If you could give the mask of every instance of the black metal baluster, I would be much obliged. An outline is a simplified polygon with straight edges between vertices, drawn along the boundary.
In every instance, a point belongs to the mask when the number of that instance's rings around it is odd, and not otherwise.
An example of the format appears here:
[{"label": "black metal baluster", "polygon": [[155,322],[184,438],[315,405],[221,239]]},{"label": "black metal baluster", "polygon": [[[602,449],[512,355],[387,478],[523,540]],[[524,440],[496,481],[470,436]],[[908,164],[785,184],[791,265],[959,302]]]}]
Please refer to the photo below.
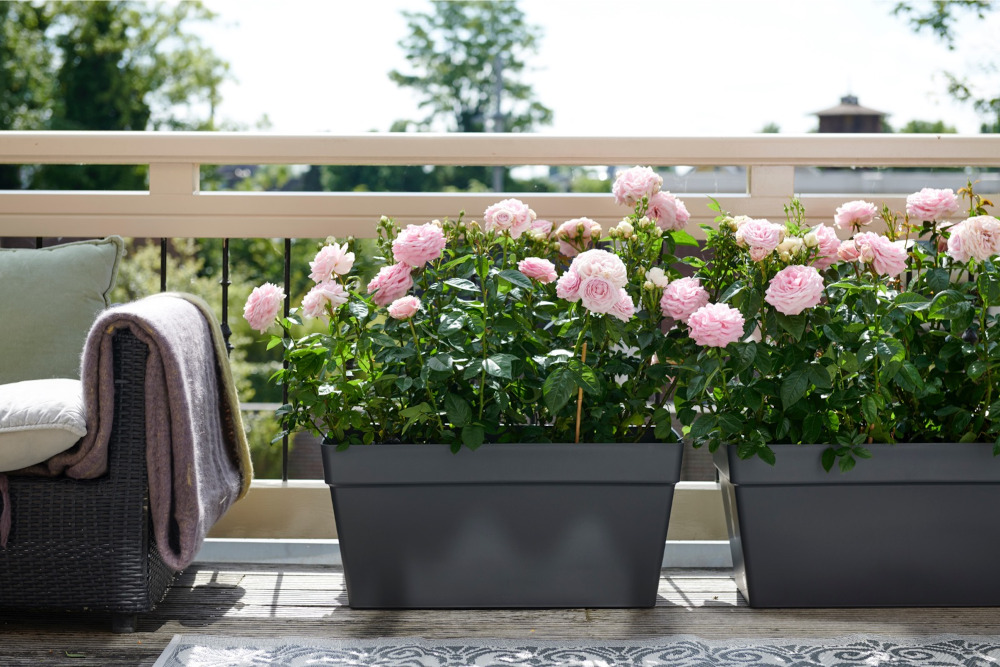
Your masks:
[{"label": "black metal baluster", "polygon": [[221,328],[224,338],[227,354],[231,352],[233,348],[230,339],[232,332],[228,320],[229,316],[228,313],[229,287],[231,283],[229,275],[229,238],[224,238],[222,249],[222,276],[220,281],[222,293],[222,315]]},{"label": "black metal baluster", "polygon": [[165,292],[167,289],[167,238],[160,238],[160,292]]},{"label": "black metal baluster", "polygon": [[44,241],[43,237],[40,236],[35,238],[35,249],[39,249],[43,247]]},{"label": "black metal baluster", "polygon": [[[292,241],[290,238],[284,238],[284,277],[283,275],[285,296],[284,309],[284,317],[287,318],[290,314],[291,293],[290,284],[291,247]],[[286,434],[282,439],[282,481],[288,481],[288,468],[289,440]],[[287,383],[282,385],[282,405],[288,404],[288,390]],[[283,361],[283,369],[288,370],[288,362],[287,359]]]}]

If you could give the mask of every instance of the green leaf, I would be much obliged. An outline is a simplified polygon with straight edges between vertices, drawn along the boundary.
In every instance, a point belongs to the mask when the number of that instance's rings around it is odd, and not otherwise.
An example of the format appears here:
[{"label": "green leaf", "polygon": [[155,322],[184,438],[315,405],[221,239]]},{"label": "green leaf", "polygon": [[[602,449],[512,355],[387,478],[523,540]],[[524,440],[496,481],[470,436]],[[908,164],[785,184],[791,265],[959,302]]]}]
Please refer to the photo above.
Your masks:
[{"label": "green leaf", "polygon": [[600,394],[601,385],[597,375],[592,368],[576,359],[570,359],[568,363],[567,367],[572,376],[573,380],[578,388],[583,388],[584,392],[591,395],[595,395]]},{"label": "green leaf", "polygon": [[951,319],[959,317],[968,313],[972,308],[972,304],[968,302],[963,294],[954,290],[947,290],[936,294],[931,303],[928,312],[928,316],[932,319]]},{"label": "green leaf", "polygon": [[459,311],[445,313],[442,317],[438,329],[438,334],[442,336],[448,336],[453,333],[459,332],[465,327],[467,320],[465,314]]},{"label": "green leaf", "polygon": [[878,341],[875,345],[877,356],[885,362],[896,361],[902,361],[905,356],[905,348],[899,340],[891,338],[886,338]]},{"label": "green leaf", "polygon": [[806,416],[803,422],[802,441],[808,443],[816,443],[821,433],[825,419],[823,413],[813,412],[809,412]]},{"label": "green leaf", "polygon": [[467,401],[455,394],[448,392],[444,398],[444,407],[451,424],[457,428],[466,426],[470,421],[472,414],[472,409]]},{"label": "green leaf", "polygon": [[267,345],[266,349],[270,350],[282,344],[283,342],[283,338],[276,336],[272,335]]},{"label": "green leaf", "polygon": [[691,427],[690,436],[693,439],[699,439],[704,437],[716,428],[718,424],[718,416],[713,414],[701,414]]},{"label": "green leaf", "polygon": [[357,299],[351,299],[348,303],[349,312],[357,319],[365,319],[369,314],[369,308],[365,302]]},{"label": "green leaf", "polygon": [[878,422],[878,404],[874,396],[869,395],[862,398],[861,405],[862,414],[867,423],[874,424]]},{"label": "green leaf", "polygon": [[928,287],[932,292],[939,293],[948,289],[951,281],[949,271],[941,268],[936,268],[928,271],[925,275],[926,283]]},{"label": "green leaf", "polygon": [[728,412],[718,414],[718,423],[725,435],[739,434],[743,432],[746,426],[745,421],[736,415]]},{"label": "green leaf", "polygon": [[554,416],[564,407],[577,390],[577,386],[567,367],[559,366],[549,373],[543,385],[543,398],[550,413]]},{"label": "green leaf", "polygon": [[780,392],[781,399],[784,409],[787,409],[803,398],[809,386],[809,379],[806,373],[802,371],[793,371],[786,376],[782,381]]},{"label": "green leaf", "polygon": [[836,452],[833,447],[829,447],[822,452],[822,464],[824,469],[828,472],[831,470],[836,460]]},{"label": "green leaf", "polygon": [[767,463],[772,466],[775,465],[776,459],[774,452],[769,446],[765,445],[759,448],[757,452],[758,457],[765,461]]},{"label": "green leaf", "polygon": [[847,472],[851,470],[855,467],[856,461],[853,456],[849,455],[841,457],[840,462],[840,468],[841,472]]},{"label": "green leaf", "polygon": [[830,372],[826,367],[819,363],[813,363],[808,366],[809,378],[813,385],[820,389],[827,390],[832,388]]},{"label": "green leaf", "polygon": [[987,364],[979,360],[977,360],[970,363],[967,372],[969,378],[975,380],[983,375],[987,369]]},{"label": "green leaf", "polygon": [[442,372],[450,372],[453,368],[454,361],[451,355],[447,354],[437,354],[427,360],[427,365],[430,370]]},{"label": "green leaf", "polygon": [[922,295],[912,292],[900,292],[893,301],[895,306],[903,310],[910,312],[925,310],[929,308],[931,301]]},{"label": "green leaf", "polygon": [[468,424],[462,428],[461,434],[462,442],[465,446],[472,450],[476,449],[483,444],[485,437],[485,432],[483,426],[476,424]]},{"label": "green leaf", "polygon": [[983,271],[977,278],[977,286],[980,296],[987,306],[995,306],[1000,305],[1000,276],[991,272]]},{"label": "green leaf", "polygon": [[789,316],[779,313],[775,313],[777,322],[781,328],[791,334],[796,341],[800,340],[805,330],[807,316],[803,314],[793,316]]},{"label": "green leaf", "polygon": [[483,368],[485,368],[488,374],[507,379],[512,379],[512,363],[517,357],[504,353],[498,353],[491,356],[483,362]]},{"label": "green leaf", "polygon": [[412,406],[399,411],[400,416],[408,419],[418,417],[432,412],[432,409],[428,403],[422,401],[422,403]]},{"label": "green leaf", "polygon": [[507,269],[500,272],[499,276],[508,282],[527,290],[533,290],[534,287],[530,278],[526,276],[518,270],[514,269]]},{"label": "green leaf", "polygon": [[683,246],[693,246],[697,247],[699,244],[697,240],[689,233],[683,230],[675,230],[671,232],[676,245]]},{"label": "green leaf", "polygon": [[752,365],[757,355],[757,345],[753,340],[748,342],[736,345],[736,354],[738,359],[737,372],[741,372]]},{"label": "green leaf", "polygon": [[468,280],[457,278],[453,278],[443,282],[445,284],[454,288],[462,291],[478,293],[481,292],[480,288],[474,283]]}]

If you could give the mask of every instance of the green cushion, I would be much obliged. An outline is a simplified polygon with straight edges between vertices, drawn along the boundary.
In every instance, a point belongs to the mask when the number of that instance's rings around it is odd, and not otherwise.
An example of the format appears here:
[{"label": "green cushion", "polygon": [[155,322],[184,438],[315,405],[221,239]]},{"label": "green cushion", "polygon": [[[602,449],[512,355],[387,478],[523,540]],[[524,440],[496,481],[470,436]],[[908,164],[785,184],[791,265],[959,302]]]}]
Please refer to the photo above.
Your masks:
[{"label": "green cushion", "polygon": [[108,296],[114,286],[123,249],[122,238],[115,236],[104,239],[71,243],[40,249],[0,249],[0,383],[49,378],[79,378],[80,359],[87,333],[97,314],[108,305]]}]

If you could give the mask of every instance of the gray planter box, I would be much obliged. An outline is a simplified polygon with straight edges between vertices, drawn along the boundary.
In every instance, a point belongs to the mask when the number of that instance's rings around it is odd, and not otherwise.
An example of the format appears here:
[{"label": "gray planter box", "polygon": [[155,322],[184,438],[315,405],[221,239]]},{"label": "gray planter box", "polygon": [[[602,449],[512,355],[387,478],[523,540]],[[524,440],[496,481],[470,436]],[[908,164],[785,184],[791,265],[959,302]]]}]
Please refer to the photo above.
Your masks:
[{"label": "gray planter box", "polygon": [[680,443],[487,444],[476,451],[463,450],[456,454],[441,445],[394,445],[356,446],[339,453],[332,444],[322,446],[326,482],[330,485],[351,608],[510,608],[651,607],[655,603],[674,486],[679,478],[682,448]]},{"label": "gray planter box", "polygon": [[859,461],[855,469],[845,474],[835,468],[827,474],[820,462],[825,445],[773,445],[778,460],[773,467],[758,459],[739,460],[735,446],[721,447],[714,454],[721,480],[737,586],[752,607],[951,606],[990,606],[1000,604],[1000,510],[1000,460],[994,459],[990,443],[872,445],[873,459]]}]

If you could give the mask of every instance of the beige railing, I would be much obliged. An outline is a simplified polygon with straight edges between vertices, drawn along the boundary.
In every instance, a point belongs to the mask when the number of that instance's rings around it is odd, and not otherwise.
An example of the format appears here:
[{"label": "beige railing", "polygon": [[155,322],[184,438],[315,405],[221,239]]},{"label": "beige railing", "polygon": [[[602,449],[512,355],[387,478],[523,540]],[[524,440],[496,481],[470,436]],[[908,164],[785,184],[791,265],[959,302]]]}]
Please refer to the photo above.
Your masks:
[{"label": "beige railing", "polygon": [[[711,221],[714,214],[705,207],[709,193],[731,212],[781,220],[785,203],[797,193],[796,168],[943,167],[1000,168],[1000,136],[876,135],[834,135],[685,138],[657,137],[558,137],[537,135],[369,134],[355,136],[188,133],[114,133],[0,132],[0,164],[134,164],[150,166],[148,192],[0,191],[0,236],[101,236],[109,234],[138,237],[322,238],[331,235],[372,236],[379,215],[391,215],[403,222],[423,222],[464,210],[475,216],[498,198],[495,193],[351,193],[201,192],[200,165],[419,165],[552,166],[637,165],[745,168],[746,184],[737,192],[686,193],[682,195],[695,223]],[[253,492],[217,528],[216,534],[243,537],[320,537],[333,535],[330,501],[322,482],[257,482]],[[678,487],[670,539],[723,539],[720,494],[702,484]],[[541,217],[557,221],[585,215],[606,224],[619,220],[624,213],[608,195],[509,193],[524,198]],[[811,223],[829,222],[839,203],[868,196],[862,191],[802,196]],[[901,211],[907,191],[876,198]],[[998,202],[995,179],[980,193]],[[964,185],[965,175],[955,172],[953,187]]]}]

